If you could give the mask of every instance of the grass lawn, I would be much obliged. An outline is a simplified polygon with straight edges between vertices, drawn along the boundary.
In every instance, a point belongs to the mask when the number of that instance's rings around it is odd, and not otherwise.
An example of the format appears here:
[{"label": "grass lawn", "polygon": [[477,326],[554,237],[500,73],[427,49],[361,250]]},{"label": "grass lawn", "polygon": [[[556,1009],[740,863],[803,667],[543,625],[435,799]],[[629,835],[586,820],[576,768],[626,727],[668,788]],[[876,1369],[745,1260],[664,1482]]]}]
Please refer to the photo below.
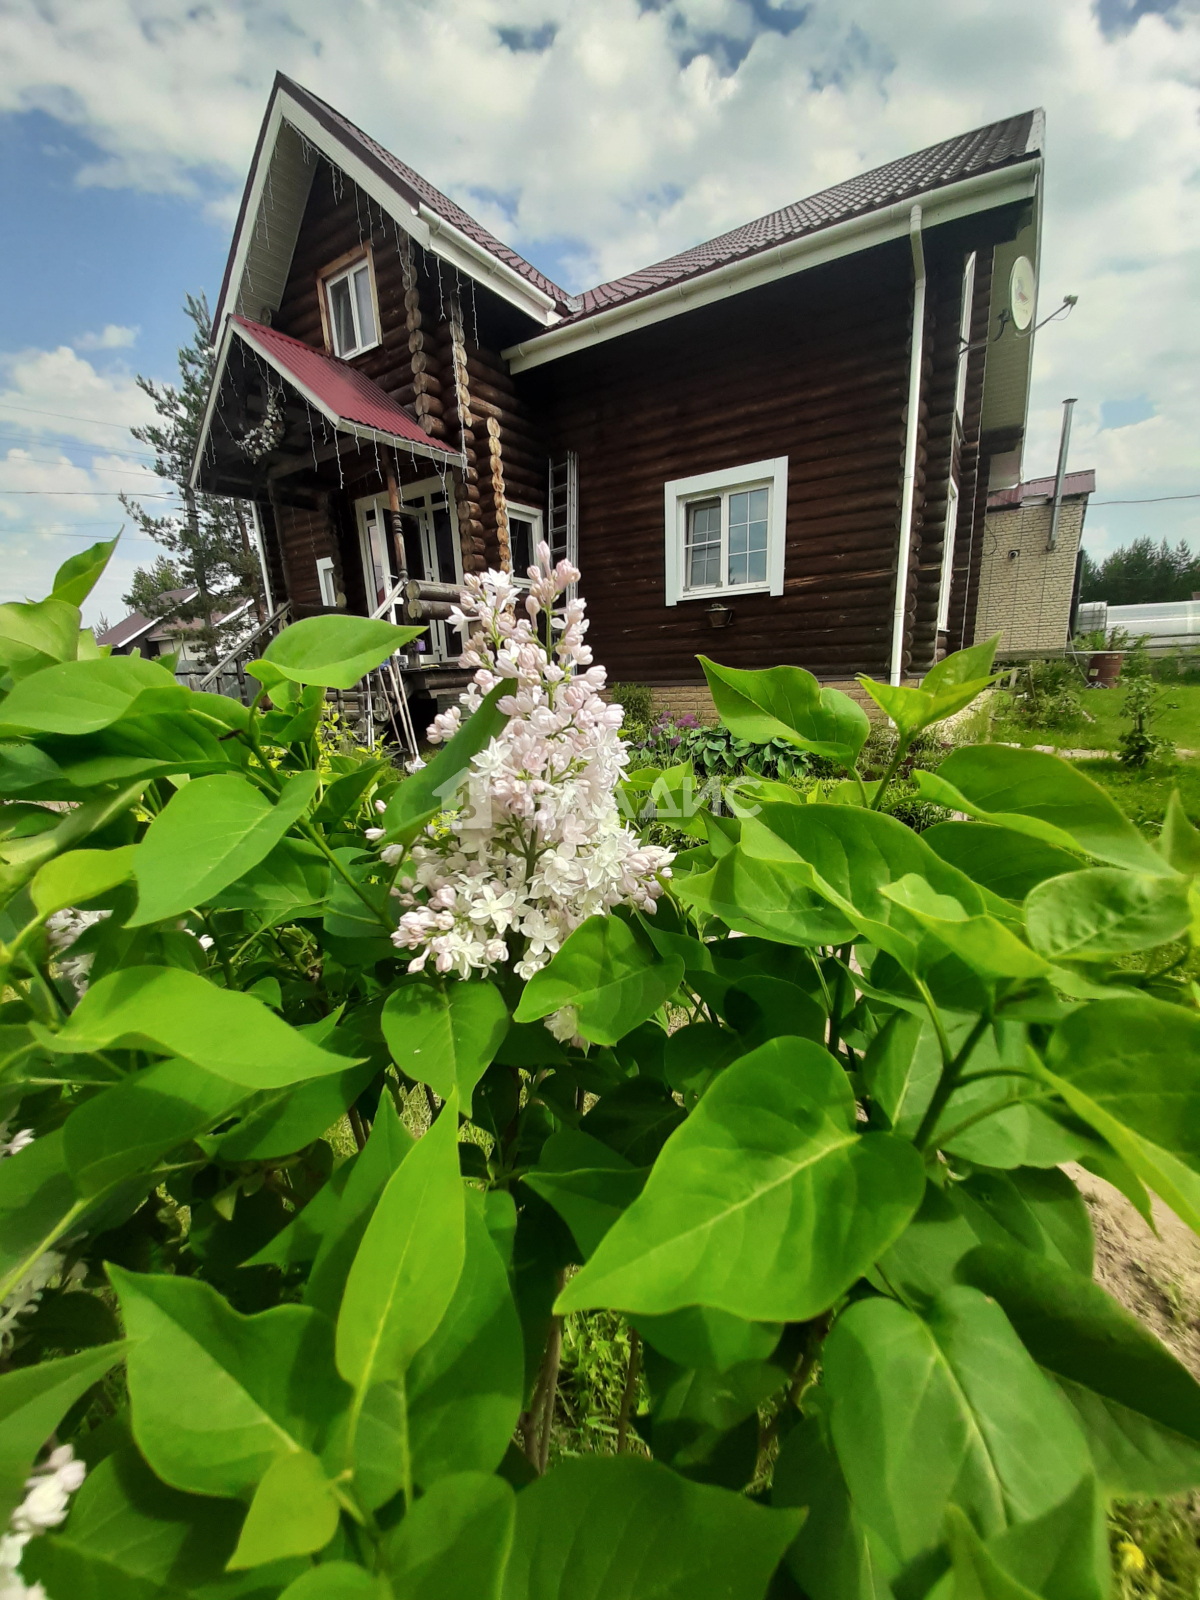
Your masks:
[{"label": "grass lawn", "polygon": [[[1072,727],[1035,730],[1019,727],[1004,719],[1002,708],[998,713],[993,728],[993,739],[1026,745],[1052,744],[1058,747],[1115,750],[1121,733],[1127,725],[1121,713],[1124,694],[1119,685],[1116,689],[1087,691],[1083,696],[1085,708],[1092,721],[1082,720]],[[1200,685],[1194,684],[1164,685],[1160,691],[1164,709],[1153,730],[1182,748],[1200,750]]]},{"label": "grass lawn", "polygon": [[1178,788],[1186,813],[1200,827],[1200,760],[1178,760],[1154,763],[1139,771],[1127,768],[1115,759],[1075,762],[1078,769],[1106,789],[1127,816],[1145,832],[1154,836],[1159,831],[1172,789]]}]

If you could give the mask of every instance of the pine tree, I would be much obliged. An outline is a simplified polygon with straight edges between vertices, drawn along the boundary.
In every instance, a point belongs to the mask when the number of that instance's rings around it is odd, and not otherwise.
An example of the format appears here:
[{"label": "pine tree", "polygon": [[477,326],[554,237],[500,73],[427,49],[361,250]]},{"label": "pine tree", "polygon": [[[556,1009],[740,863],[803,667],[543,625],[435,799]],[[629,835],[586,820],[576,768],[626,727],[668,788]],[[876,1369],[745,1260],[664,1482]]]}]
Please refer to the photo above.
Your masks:
[{"label": "pine tree", "polygon": [[[167,549],[173,560],[161,556],[150,568],[138,569],[127,602],[152,615],[171,615],[198,625],[188,637],[213,664],[227,648],[240,624],[223,624],[219,619],[248,598],[254,600],[261,616],[261,579],[256,555],[251,546],[243,509],[238,501],[193,491],[189,479],[215,366],[211,318],[205,295],[187,295],[183,308],[194,329],[191,341],[178,350],[180,385],[158,384],[139,374],[136,383],[152,399],[160,421],[130,430],[135,438],[155,451],[154,471],[173,486],[182,503],[182,510],[157,517],[123,494],[122,504],[143,532]],[[181,604],[162,600],[163,588],[195,589],[194,598]],[[176,583],[160,584],[163,565],[169,566]]]},{"label": "pine tree", "polygon": [[150,567],[139,567],[135,571],[129,592],[122,597],[125,604],[132,610],[147,616],[162,614],[162,597],[171,592],[186,588],[179,567],[165,555],[158,555]]},{"label": "pine tree", "polygon": [[1085,550],[1081,586],[1081,600],[1103,600],[1112,606],[1190,600],[1193,592],[1200,589],[1200,557],[1182,540],[1172,549],[1164,539],[1157,546],[1151,538],[1144,536],[1112,552],[1099,565]]}]

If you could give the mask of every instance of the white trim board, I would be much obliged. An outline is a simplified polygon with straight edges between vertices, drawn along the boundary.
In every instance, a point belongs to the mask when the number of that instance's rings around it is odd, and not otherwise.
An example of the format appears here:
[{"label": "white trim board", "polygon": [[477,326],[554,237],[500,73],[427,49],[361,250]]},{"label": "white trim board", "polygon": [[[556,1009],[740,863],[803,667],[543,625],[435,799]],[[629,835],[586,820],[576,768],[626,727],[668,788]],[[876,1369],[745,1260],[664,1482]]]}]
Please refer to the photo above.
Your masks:
[{"label": "white trim board", "polygon": [[981,211],[1031,198],[1037,191],[1042,162],[1040,157],[938,188],[863,216],[836,223],[811,235],[784,243],[590,316],[534,336],[501,352],[512,373],[527,370],[654,323],[881,244],[907,237],[912,206],[920,204],[926,229]]}]

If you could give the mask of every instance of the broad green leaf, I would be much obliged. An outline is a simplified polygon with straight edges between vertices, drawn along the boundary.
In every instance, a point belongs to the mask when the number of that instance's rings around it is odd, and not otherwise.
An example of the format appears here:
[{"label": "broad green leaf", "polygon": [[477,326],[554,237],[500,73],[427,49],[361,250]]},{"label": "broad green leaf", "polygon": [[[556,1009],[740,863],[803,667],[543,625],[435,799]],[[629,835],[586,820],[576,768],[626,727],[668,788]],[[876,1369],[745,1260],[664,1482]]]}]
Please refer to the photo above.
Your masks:
[{"label": "broad green leaf", "polygon": [[387,1540],[384,1561],[396,1594],[407,1600],[500,1600],[501,1586],[513,1536],[516,1500],[512,1487],[504,1479],[477,1472],[464,1472],[442,1479],[417,1500]]},{"label": "broad green leaf", "polygon": [[968,915],[958,900],[932,891],[925,877],[915,872],[880,886],[880,894],[907,913],[929,937],[935,948],[918,948],[915,965],[926,970],[943,958],[937,948],[953,956],[988,983],[1008,979],[1030,979],[1048,976],[1052,970],[1049,963],[999,920],[989,915]]},{"label": "broad green leaf", "polygon": [[299,1449],[276,1455],[257,1486],[240,1533],[238,1544],[227,1565],[230,1571],[254,1568],[293,1556],[306,1555],[321,1549],[332,1539],[338,1527],[340,1511],[333,1485],[318,1460],[309,1450]]},{"label": "broad green leaf", "polygon": [[631,925],[615,915],[592,916],[571,934],[556,955],[527,983],[513,1018],[518,1022],[532,1022],[568,1005],[578,1012],[578,1032],[594,1043],[612,1045],[653,1014],[679,986],[684,974],[683,960],[677,956],[661,959],[647,939],[638,937]]},{"label": "broad green leaf", "polygon": [[111,890],[132,876],[136,851],[135,845],[107,850],[73,850],[54,858],[39,869],[30,886],[30,896],[39,915],[43,918],[68,907],[78,906]]},{"label": "broad green leaf", "polygon": [[758,1450],[758,1411],[785,1388],[789,1379],[784,1366],[751,1359],[721,1373],[708,1366],[698,1370],[681,1367],[647,1343],[643,1348],[643,1370],[650,1401],[650,1414],[640,1414],[636,1426],[657,1459],[690,1479],[742,1491],[754,1476]]},{"label": "broad green leaf", "polygon": [[22,1367],[0,1374],[0,1517],[6,1521],[11,1510],[24,1499],[25,1482],[38,1455],[70,1407],[126,1354],[128,1344],[115,1343],[26,1367]]},{"label": "broad green leaf", "polygon": [[[1054,1600],[1108,1600],[1111,1581],[1102,1515],[1096,1515],[1094,1485],[1085,1482],[1064,1502],[1064,1506],[987,1541],[981,1539],[969,1519],[956,1505],[947,1508],[946,1535],[952,1562],[952,1571],[930,1593],[930,1600]],[[1025,1558],[1019,1564],[1032,1570],[1029,1585],[1014,1573],[998,1552],[1008,1546],[1007,1554]],[[1065,1530],[1068,1541],[1064,1549],[1062,1535]],[[1022,1541],[1011,1549],[1017,1535]]]},{"label": "broad green leaf", "polygon": [[134,1437],[147,1462],[167,1485],[200,1494],[248,1497],[278,1457],[306,1449],[318,1451],[351,1396],[334,1369],[332,1323],[310,1308],[285,1304],[249,1317],[236,1313],[212,1287],[196,1278],[134,1274],[110,1265],[109,1271],[132,1347],[127,1364]]},{"label": "broad green leaf", "polygon": [[826,1309],[888,1248],[916,1210],[924,1188],[921,1158],[912,1146],[885,1134],[858,1134],[853,1096],[843,1070],[826,1051],[809,1040],[773,1040],[721,1073],[687,1121],[669,1138],[641,1194],[605,1236],[591,1259],[558,1297],[561,1311],[604,1307],[657,1315],[691,1305],[710,1305],[751,1321],[803,1321]]},{"label": "broad green leaf", "polygon": [[861,706],[842,691],[822,687],[812,675],[800,667],[786,666],[752,670],[724,667],[701,655],[697,658],[703,668],[720,719],[735,736],[761,744],[777,738],[851,769],[870,732],[870,721]]},{"label": "broad green leaf", "polygon": [[927,672],[920,683],[924,691],[940,696],[967,684],[991,676],[996,649],[1002,635],[998,633],[985,640],[947,655]]},{"label": "broad green leaf", "polygon": [[1200,1231],[1200,1017],[1192,1011],[1149,998],[1096,1001],[1073,1010],[1055,1029],[1046,1054],[1046,1076],[1076,1114],[1101,1134],[1130,1167],[1195,1230]]},{"label": "broad green leaf", "polygon": [[1147,949],[1184,936],[1191,919],[1187,881],[1106,867],[1081,870],[1045,880],[1030,892],[1025,903],[1026,926],[1033,947],[1052,960],[1107,960],[1111,957]]},{"label": "broad green leaf", "polygon": [[13,1156],[0,1160],[0,1301],[11,1292],[38,1259],[82,1212],[86,1204],[77,1194],[64,1161],[62,1128],[43,1134]]},{"label": "broad green leaf", "polygon": [[282,677],[293,682],[343,690],[351,689],[366,675],[425,631],[423,627],[399,627],[383,620],[345,615],[304,618],[281,631],[270,643],[263,659]]},{"label": "broad green leaf", "polygon": [[939,856],[981,886],[1006,899],[1021,903],[1032,888],[1047,879],[1079,870],[1084,864],[1079,858],[1040,839],[989,823],[946,821],[924,830],[921,837]]},{"label": "broad green leaf", "polygon": [[131,656],[115,656],[99,660],[63,662],[49,667],[16,685],[0,707],[3,727],[33,733],[52,733],[79,736],[106,728],[131,712],[136,702],[141,711],[181,709],[189,703],[190,693],[157,663]]},{"label": "broad green leaf", "polygon": [[54,828],[30,836],[0,841],[0,904],[4,903],[46,863],[122,816],[138,798],[144,785],[137,783],[116,791],[109,791],[68,809]]},{"label": "broad green leaf", "polygon": [[628,1456],[569,1459],[517,1495],[515,1536],[501,1594],[503,1600],[659,1600],[764,1600],[770,1577],[802,1521],[799,1511],[765,1510],[737,1494],[687,1481],[660,1464]]},{"label": "broad green leaf", "polygon": [[323,1228],[323,1235],[304,1293],[305,1302],[323,1311],[330,1319],[336,1319],[349,1272],[372,1214],[386,1185],[414,1147],[414,1141],[402,1124],[389,1095],[383,1095],[365,1149],[357,1156],[332,1220]]},{"label": "broad green leaf", "polygon": [[876,1533],[864,1524],[855,1508],[829,1438],[827,1422],[806,1399],[804,1420],[785,1437],[775,1464],[771,1494],[772,1506],[804,1508],[806,1520],[784,1559],[809,1600],[895,1600],[890,1580],[898,1574],[899,1564]]},{"label": "broad green leaf", "polygon": [[335,1222],[342,1193],[359,1159],[356,1153],[338,1166],[330,1178],[297,1214],[257,1252],[242,1262],[242,1266],[276,1265],[286,1270],[314,1261],[325,1237]]},{"label": "broad green leaf", "polygon": [[536,1168],[525,1174],[523,1181],[555,1209],[571,1229],[584,1261],[593,1254],[603,1236],[644,1187],[648,1168],[635,1166],[616,1151],[587,1133],[570,1130],[554,1133],[543,1145]]},{"label": "broad green leaf", "polygon": [[636,1077],[606,1090],[580,1123],[580,1131],[610,1147],[636,1167],[649,1167],[657,1157],[668,1137],[685,1120],[685,1111],[677,1103],[664,1082],[654,1078]]},{"label": "broad green leaf", "polygon": [[347,1071],[348,1058],[317,1048],[260,1002],[247,995],[220,989],[197,975],[176,968],[136,967],[110,974],[91,986],[60,1032],[39,1034],[46,1046],[58,1053],[88,1053],[116,1046],[150,1049],[184,1057],[218,1076],[255,1090],[282,1087],[310,1078]]},{"label": "broad green leaf", "polygon": [[1107,1492],[1114,1496],[1171,1495],[1200,1485],[1200,1385],[1143,1324],[1088,1278],[1044,1258],[1032,1260],[1016,1249],[991,1246],[972,1250],[956,1267],[958,1277],[998,1301],[1035,1361],[1058,1382],[1074,1408],[1091,1449],[1097,1475]]},{"label": "broad green leaf", "polygon": [[178,1057],[157,1063],[76,1106],[63,1125],[63,1157],[79,1194],[87,1196],[98,1194],[110,1184],[154,1164],[164,1154],[228,1118],[247,1093],[246,1089]]},{"label": "broad green leaf", "polygon": [[462,1114],[471,1118],[473,1090],[495,1055],[509,1027],[509,1013],[498,988],[486,981],[451,981],[439,988],[428,982],[410,983],[394,990],[387,998],[380,1021],[394,1063],[410,1078],[426,1084],[445,1100],[457,1088]]},{"label": "broad green leaf", "polygon": [[390,1179],[369,1222],[347,1280],[337,1324],[337,1366],[342,1375],[362,1395],[374,1384],[401,1380],[413,1356],[435,1331],[450,1303],[464,1265],[464,1200],[457,1153],[457,1098],[453,1091],[427,1134],[414,1147]]},{"label": "broad green leaf", "polygon": [[331,876],[329,862],[316,847],[299,838],[285,837],[264,859],[223,890],[212,896],[209,902],[214,909],[242,909],[254,911],[274,922],[313,913],[307,909],[321,904],[328,896]]},{"label": "broad green leaf", "polygon": [[237,1125],[221,1137],[214,1153],[223,1162],[272,1159],[301,1150],[336,1124],[376,1075],[377,1067],[370,1061],[341,1073],[312,1080],[293,1088],[270,1092],[250,1107]]},{"label": "broad green leaf", "polygon": [[832,1405],[832,1438],[856,1507],[901,1563],[925,1556],[940,1543],[947,1505],[959,1505],[985,1537],[1045,1513],[1064,1499],[1092,1471],[1086,1444],[1062,1395],[1027,1354],[1000,1308],[972,1288],[954,1288],[936,1299],[924,1317],[886,1299],[860,1300],[841,1315],[823,1349],[823,1369]]},{"label": "broad green leaf", "polygon": [[119,540],[119,536],[113,540],[97,542],[65,561],[57,570],[52,587],[53,598],[77,607],[86,599],[105,570]]},{"label": "broad green leaf", "polygon": [[997,745],[963,746],[952,752],[934,773],[915,770],[913,777],[923,797],[978,818],[1040,839],[1068,851],[1081,851],[1103,862],[1157,875],[1169,875],[1171,870],[1100,786],[1066,761],[1045,752]]},{"label": "broad green leaf", "polygon": [[260,1599],[291,1578],[300,1564],[293,1562],[257,1571],[250,1580],[223,1576],[225,1564],[235,1546],[244,1508],[233,1500],[184,1494],[158,1481],[131,1442],[94,1465],[72,1502],[68,1523],[29,1543],[21,1565],[27,1579],[42,1581],[49,1594],[89,1600],[244,1600]]},{"label": "broad green leaf", "polygon": [[424,825],[441,811],[455,808],[473,757],[484,749],[508,722],[508,715],[497,710],[497,702],[512,690],[505,679],[497,684],[485,697],[478,708],[431,760],[403,781],[389,800],[382,821],[388,842],[410,843]]},{"label": "broad green leaf", "polygon": [[15,681],[19,682],[57,663],[76,660],[81,620],[78,607],[63,597],[55,597],[32,603],[15,603],[0,605],[0,664]]},{"label": "broad green leaf", "polygon": [[827,1030],[827,1016],[822,1006],[805,991],[785,980],[765,975],[748,976],[726,989],[722,1010],[723,1017],[742,1039],[746,1050],[752,1049],[774,1037],[799,1036],[824,1044]]},{"label": "broad green leaf", "polygon": [[325,789],[319,805],[313,814],[313,822],[328,827],[342,821],[357,808],[359,801],[375,782],[383,778],[394,779],[395,771],[389,762],[363,761],[357,768],[334,779]]},{"label": "broad green leaf", "polygon": [[182,786],[152,823],[136,852],[135,866],[139,892],[138,908],[126,925],[136,927],[175,916],[206,902],[261,862],[309,807],[320,783],[316,772],[304,772],[289,780],[275,804],[245,777],[235,773],[198,778]]},{"label": "broad green leaf", "polygon": [[673,883],[674,894],[687,907],[703,916],[712,916],[743,935],[803,948],[843,944],[854,939],[857,930],[854,923],[815,892],[807,865],[784,859],[759,859],[734,848],[706,871],[698,870]]},{"label": "broad green leaf", "polygon": [[370,1574],[366,1568],[341,1560],[322,1563],[293,1581],[283,1592],[279,1600],[392,1600],[393,1592],[382,1574]]},{"label": "broad green leaf", "polygon": [[779,1343],[783,1325],[776,1322],[751,1322],[712,1308],[694,1306],[661,1316],[639,1316],[636,1325],[644,1340],[678,1366],[689,1369],[712,1369],[723,1374],[745,1363],[767,1361]]},{"label": "broad green leaf", "polygon": [[[522,1407],[524,1360],[521,1327],[504,1263],[479,1209],[468,1201],[465,1213],[465,1248],[463,1270],[447,1310],[431,1338],[415,1354],[406,1377],[409,1443],[414,1481],[424,1489],[451,1474],[469,1471],[490,1472],[500,1466]],[[496,1198],[509,1198],[497,1190]]]},{"label": "broad green leaf", "polygon": [[963,709],[990,685],[994,679],[986,676],[947,688],[941,693],[930,693],[924,686],[920,688],[882,683],[860,674],[858,681],[867,694],[875,701],[895,725],[902,739],[909,740],[924,729]]},{"label": "broad green leaf", "polygon": [[1185,811],[1177,789],[1174,789],[1169,799],[1159,840],[1159,849],[1170,866],[1176,871],[1189,876],[1200,874],[1200,831],[1193,826]]}]

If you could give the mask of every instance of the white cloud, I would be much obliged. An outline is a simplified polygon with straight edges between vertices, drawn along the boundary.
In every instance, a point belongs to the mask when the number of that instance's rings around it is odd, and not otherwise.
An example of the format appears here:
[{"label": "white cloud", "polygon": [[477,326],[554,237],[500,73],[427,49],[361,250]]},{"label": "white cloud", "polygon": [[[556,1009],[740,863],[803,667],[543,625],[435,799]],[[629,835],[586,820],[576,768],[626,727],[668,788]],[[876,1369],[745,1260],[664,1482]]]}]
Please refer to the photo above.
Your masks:
[{"label": "white cloud", "polygon": [[[418,0],[347,0],[334,11],[311,0],[226,0],[218,7],[166,0],[151,12],[137,0],[6,0],[0,110],[44,109],[88,135],[98,152],[82,181],[193,195],[212,214],[231,218],[276,66],[309,85],[538,261],[556,260],[571,289],[644,264],[881,162],[997,117],[1044,104],[1049,128],[1042,312],[1070,291],[1081,297],[1072,318],[1038,335],[1027,472],[1053,470],[1062,395],[1079,395],[1072,465],[1097,467],[1100,500],[1200,488],[1200,313],[1200,7],[1188,0],[1119,32],[1103,29],[1089,0],[814,0],[808,11],[751,0],[446,0],[434,8]],[[92,384],[103,380],[68,350],[31,356],[30,384],[41,388],[59,368],[97,402],[87,417],[142,416],[131,384],[103,402]],[[1089,521],[1089,543],[1148,528],[1200,538],[1200,511],[1126,513],[1096,509]],[[1102,403],[1145,393],[1156,415],[1123,429],[1100,428]]]},{"label": "white cloud", "polygon": [[76,338],[73,345],[76,350],[103,350],[129,348],[136,344],[139,328],[109,323],[99,333],[87,332]]}]

